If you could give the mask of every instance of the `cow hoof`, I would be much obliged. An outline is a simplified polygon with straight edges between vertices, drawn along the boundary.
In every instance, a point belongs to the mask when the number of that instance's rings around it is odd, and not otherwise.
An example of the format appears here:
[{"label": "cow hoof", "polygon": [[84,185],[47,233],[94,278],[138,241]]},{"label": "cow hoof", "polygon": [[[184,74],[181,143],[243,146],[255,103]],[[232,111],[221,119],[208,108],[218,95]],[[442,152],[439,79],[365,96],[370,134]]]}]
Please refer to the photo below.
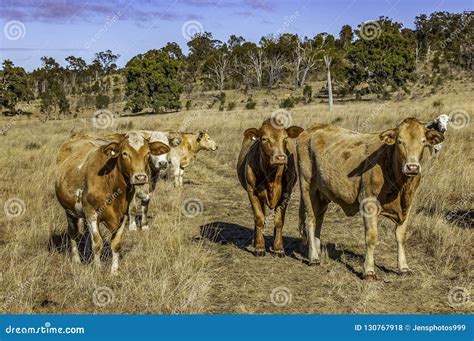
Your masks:
[{"label": "cow hoof", "polygon": [[413,273],[411,269],[407,268],[402,268],[401,270],[400,268],[399,275],[402,276],[408,276],[412,274]]},{"label": "cow hoof", "polygon": [[308,261],[308,266],[316,266],[320,265],[320,260],[310,260],[312,261]]},{"label": "cow hoof", "polygon": [[364,280],[366,280],[368,282],[376,282],[377,280],[377,275],[376,277],[375,273],[369,273],[364,275]]},{"label": "cow hoof", "polygon": [[81,264],[81,260],[79,256],[77,255],[72,257],[72,262],[75,264]]},{"label": "cow hoof", "polygon": [[255,250],[254,253],[255,257],[264,257],[265,255],[265,250]]},{"label": "cow hoof", "polygon": [[284,258],[285,256],[285,255],[284,251],[274,251],[274,255],[279,258]]},{"label": "cow hoof", "polygon": [[143,230],[149,230],[149,225],[144,225],[140,228]]}]

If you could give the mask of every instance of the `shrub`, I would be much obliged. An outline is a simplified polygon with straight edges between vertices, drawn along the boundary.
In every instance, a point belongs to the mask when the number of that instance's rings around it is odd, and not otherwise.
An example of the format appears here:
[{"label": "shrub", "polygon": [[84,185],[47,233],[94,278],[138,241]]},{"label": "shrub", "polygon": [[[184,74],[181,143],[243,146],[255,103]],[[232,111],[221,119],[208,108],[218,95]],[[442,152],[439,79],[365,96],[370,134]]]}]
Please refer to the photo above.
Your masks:
[{"label": "shrub", "polygon": [[246,103],[245,108],[249,110],[255,109],[257,103],[253,100],[250,98],[249,98]]},{"label": "shrub", "polygon": [[279,107],[282,108],[286,109],[293,108],[295,105],[295,98],[291,96],[287,98],[280,101]]},{"label": "shrub", "polygon": [[97,109],[105,109],[109,106],[110,102],[110,98],[106,95],[98,94],[95,99],[95,105]]},{"label": "shrub", "polygon": [[234,109],[235,109],[236,105],[236,103],[234,102],[229,102],[227,106],[227,110],[230,111]]}]

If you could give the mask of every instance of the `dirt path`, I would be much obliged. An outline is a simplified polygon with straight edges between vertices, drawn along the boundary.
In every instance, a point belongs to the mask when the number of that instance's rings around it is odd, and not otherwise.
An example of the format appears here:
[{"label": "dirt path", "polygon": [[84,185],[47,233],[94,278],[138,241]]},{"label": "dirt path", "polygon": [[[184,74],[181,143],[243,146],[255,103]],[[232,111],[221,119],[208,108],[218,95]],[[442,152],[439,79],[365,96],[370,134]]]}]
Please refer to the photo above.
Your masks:
[{"label": "dirt path", "polygon": [[469,312],[469,307],[452,309],[448,304],[448,293],[450,288],[456,285],[456,276],[436,274],[432,269],[433,259],[428,256],[414,238],[409,238],[407,256],[413,275],[399,276],[397,272],[397,258],[393,224],[384,219],[379,229],[379,244],[376,250],[376,259],[378,282],[370,283],[361,280],[365,249],[362,220],[359,215],[348,219],[336,205],[330,206],[322,232],[323,252],[321,265],[314,267],[307,266],[300,251],[300,241],[297,228],[298,218],[298,195],[291,201],[284,229],[284,240],[286,257],[282,259],[273,257],[269,249],[273,240],[273,223],[265,229],[267,253],[264,258],[255,258],[252,253],[253,219],[247,197],[237,180],[232,164],[221,164],[201,158],[187,174],[188,179],[204,179],[194,186],[185,186],[183,196],[196,197],[203,202],[204,212],[196,219],[197,239],[204,240],[206,247],[216,256],[219,275],[213,280],[207,313],[442,313]]}]

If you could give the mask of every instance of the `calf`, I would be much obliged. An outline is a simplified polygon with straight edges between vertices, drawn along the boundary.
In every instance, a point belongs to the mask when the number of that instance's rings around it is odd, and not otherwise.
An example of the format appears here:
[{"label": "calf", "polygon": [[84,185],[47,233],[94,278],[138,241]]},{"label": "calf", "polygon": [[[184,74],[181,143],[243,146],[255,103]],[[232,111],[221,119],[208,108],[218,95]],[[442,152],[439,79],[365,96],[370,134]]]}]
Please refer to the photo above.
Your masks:
[{"label": "calf", "polygon": [[183,177],[184,169],[188,167],[194,159],[200,150],[214,151],[218,149],[218,146],[216,142],[210,138],[209,134],[205,131],[201,131],[197,133],[185,133],[169,132],[168,135],[171,138],[180,138],[181,142],[178,146],[172,147],[168,155],[168,160],[171,164],[174,175],[174,183],[176,187],[183,187]]},{"label": "calf", "polygon": [[282,230],[284,224],[285,212],[289,202],[292,190],[297,180],[294,145],[288,138],[296,138],[304,129],[294,126],[287,128],[273,124],[271,120],[266,120],[259,129],[253,128],[245,130],[242,146],[237,165],[237,174],[242,187],[246,190],[253,210],[255,223],[254,250],[255,256],[265,256],[265,242],[263,232],[265,221],[265,205],[275,212],[274,219],[274,238],[273,251],[279,257],[284,257]]},{"label": "calf", "polygon": [[396,236],[398,247],[398,265],[401,274],[409,271],[405,254],[405,244],[407,228],[407,220],[415,193],[421,178],[421,169],[420,162],[425,147],[442,142],[444,137],[439,131],[427,129],[421,122],[414,118],[407,118],[394,128],[380,133],[362,134],[330,125],[316,125],[299,136],[297,148],[301,199],[300,204],[300,228],[304,243],[308,245],[309,264],[318,264],[320,260],[320,235],[324,217],[328,204],[332,201],[338,204],[347,216],[352,216],[361,211],[364,220],[365,230],[366,252],[364,267],[364,278],[368,280],[376,280],[374,265],[374,252],[378,236],[377,228],[379,214],[396,223]]},{"label": "calf", "polygon": [[90,233],[95,266],[100,267],[100,253],[103,243],[98,224],[103,223],[112,234],[111,240],[112,260],[111,273],[117,273],[119,266],[119,254],[121,246],[121,239],[130,203],[134,194],[134,186],[142,185],[148,182],[148,177],[146,173],[146,166],[150,155],[159,155],[169,152],[169,146],[162,142],[148,142],[148,137],[138,132],[130,132],[126,134],[117,134],[114,140],[107,141],[94,139],[89,136],[81,134],[64,143],[60,148],[57,167],[57,174],[55,187],[58,200],[65,210],[68,223],[68,232],[71,239],[71,248],[73,261],[80,262],[77,244],[79,235],[78,228],[79,219],[84,219]]}]

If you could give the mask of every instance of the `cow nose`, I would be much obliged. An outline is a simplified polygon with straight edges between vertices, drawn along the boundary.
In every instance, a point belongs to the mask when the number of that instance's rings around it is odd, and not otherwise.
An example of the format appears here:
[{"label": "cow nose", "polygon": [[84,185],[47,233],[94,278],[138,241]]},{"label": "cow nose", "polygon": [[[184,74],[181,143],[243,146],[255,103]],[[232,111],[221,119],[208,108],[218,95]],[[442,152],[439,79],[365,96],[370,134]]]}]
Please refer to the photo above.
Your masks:
[{"label": "cow nose", "polygon": [[148,178],[146,174],[142,173],[138,173],[133,176],[133,180],[132,184],[136,185],[140,185],[145,184],[148,180]]},{"label": "cow nose", "polygon": [[167,168],[168,164],[168,162],[166,161],[160,161],[159,164],[159,168]]},{"label": "cow nose", "polygon": [[273,164],[286,164],[287,162],[287,156],[284,154],[277,154],[273,156],[272,161]]},{"label": "cow nose", "polygon": [[408,172],[409,173],[419,173],[420,171],[420,164],[416,163],[408,163],[406,164],[406,168]]}]

